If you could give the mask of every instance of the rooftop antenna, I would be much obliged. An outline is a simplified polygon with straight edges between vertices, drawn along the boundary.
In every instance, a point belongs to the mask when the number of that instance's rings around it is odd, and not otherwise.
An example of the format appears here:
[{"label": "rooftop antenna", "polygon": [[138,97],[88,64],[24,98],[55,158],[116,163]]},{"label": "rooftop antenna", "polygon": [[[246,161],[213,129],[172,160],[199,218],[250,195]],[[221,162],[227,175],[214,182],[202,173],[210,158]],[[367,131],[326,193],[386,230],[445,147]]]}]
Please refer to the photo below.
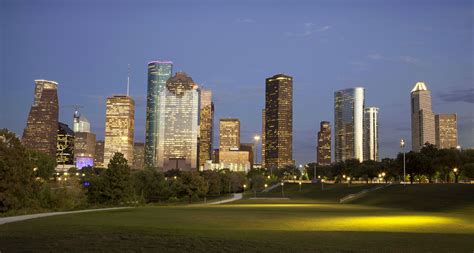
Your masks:
[{"label": "rooftop antenna", "polygon": [[130,77],[130,64],[128,64],[128,69],[127,84],[127,96],[129,96],[129,91]]}]

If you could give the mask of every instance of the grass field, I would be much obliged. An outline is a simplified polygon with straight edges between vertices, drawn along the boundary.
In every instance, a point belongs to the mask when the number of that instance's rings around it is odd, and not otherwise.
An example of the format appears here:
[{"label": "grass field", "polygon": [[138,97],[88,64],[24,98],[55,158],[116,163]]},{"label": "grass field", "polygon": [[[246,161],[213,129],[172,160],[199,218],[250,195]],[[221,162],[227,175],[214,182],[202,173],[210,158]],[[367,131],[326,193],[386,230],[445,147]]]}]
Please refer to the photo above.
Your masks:
[{"label": "grass field", "polygon": [[[52,251],[69,252],[109,251],[122,252],[279,252],[472,252],[474,248],[474,215],[469,207],[474,204],[471,198],[460,198],[451,202],[457,204],[455,210],[441,211],[435,208],[428,211],[411,210],[400,205],[396,208],[383,206],[382,196],[399,195],[401,190],[394,186],[386,188],[386,192],[374,194],[373,198],[380,200],[369,202],[370,197],[362,199],[356,204],[338,204],[337,201],[341,193],[347,191],[348,187],[330,186],[323,193],[317,185],[306,185],[300,193],[297,185],[287,185],[288,196],[293,196],[290,201],[255,200],[245,199],[232,204],[213,206],[153,206],[130,209],[59,216],[24,221],[0,226],[0,252],[14,252],[21,251],[48,252]],[[430,189],[412,190],[408,192],[411,198],[419,198],[414,192],[426,196],[435,196],[437,192],[455,192],[462,195],[473,191],[474,185],[455,187],[447,190],[445,185],[439,185]],[[362,189],[366,186],[354,186],[353,190]],[[275,189],[269,196],[276,193],[279,189]],[[442,201],[438,205],[445,205]]]}]

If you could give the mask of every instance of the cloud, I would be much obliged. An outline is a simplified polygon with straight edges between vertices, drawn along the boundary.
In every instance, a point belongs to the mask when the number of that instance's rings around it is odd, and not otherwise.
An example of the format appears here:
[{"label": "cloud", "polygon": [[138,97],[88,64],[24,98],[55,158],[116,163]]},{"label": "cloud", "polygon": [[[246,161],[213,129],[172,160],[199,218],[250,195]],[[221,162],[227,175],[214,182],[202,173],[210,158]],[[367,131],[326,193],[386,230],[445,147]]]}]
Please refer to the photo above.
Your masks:
[{"label": "cloud", "polygon": [[446,102],[464,102],[474,104],[474,88],[469,88],[467,89],[457,90],[453,90],[442,93],[437,96],[442,100]]},{"label": "cloud", "polygon": [[419,62],[420,60],[417,58],[409,56],[402,56],[398,59],[402,62],[408,64],[415,64]]},{"label": "cloud", "polygon": [[329,25],[323,26],[317,26],[316,24],[312,23],[304,23],[303,25],[304,27],[303,32],[295,32],[297,33],[291,32],[285,32],[285,36],[301,36],[306,37],[304,36],[309,36],[315,33],[319,33],[324,32],[332,28],[333,27]]},{"label": "cloud", "polygon": [[240,17],[236,19],[235,22],[238,23],[254,23],[255,21],[254,19],[246,17]]}]

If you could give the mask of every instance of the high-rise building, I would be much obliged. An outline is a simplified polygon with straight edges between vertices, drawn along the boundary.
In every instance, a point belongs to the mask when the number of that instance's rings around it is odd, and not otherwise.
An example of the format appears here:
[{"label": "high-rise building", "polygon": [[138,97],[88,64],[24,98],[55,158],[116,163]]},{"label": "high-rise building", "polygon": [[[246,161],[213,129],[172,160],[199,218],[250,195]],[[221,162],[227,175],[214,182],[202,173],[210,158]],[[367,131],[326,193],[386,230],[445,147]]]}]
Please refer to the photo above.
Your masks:
[{"label": "high-rise building", "polygon": [[292,148],[293,98],[293,77],[282,74],[278,74],[266,79],[265,100],[265,121],[264,125],[265,131],[264,136],[265,144],[265,167],[268,169],[281,168],[287,165],[294,165],[294,162],[292,158]]},{"label": "high-rise building", "polygon": [[[76,167],[79,169],[90,166],[90,167],[94,167],[94,161],[96,145],[96,135],[92,133],[88,132],[75,132],[75,160]],[[102,163],[103,161],[103,155],[102,157]]]},{"label": "high-rise building", "polygon": [[265,133],[265,109],[262,109],[262,136],[261,153],[261,163],[262,167],[265,167]]},{"label": "high-rise building", "polygon": [[140,170],[144,169],[145,164],[144,163],[145,148],[145,144],[141,142],[137,142],[135,143],[134,144],[134,150],[133,154],[134,156],[133,161],[133,165],[130,167],[135,170]]},{"label": "high-rise building", "polygon": [[378,116],[379,108],[375,107],[368,107],[364,109],[364,150],[363,152],[364,156],[364,160],[370,160],[379,161],[379,155],[378,124]]},{"label": "high-rise building", "polygon": [[457,115],[454,113],[450,114],[437,114],[435,117],[435,128],[436,146],[440,149],[444,149],[457,148],[458,144],[457,131]]},{"label": "high-rise building", "polygon": [[412,151],[418,151],[427,143],[436,144],[435,133],[435,124],[434,115],[432,111],[431,97],[431,93],[424,82],[417,82],[411,92],[411,119],[412,141]]},{"label": "high-rise building", "polygon": [[220,119],[219,126],[219,141],[220,145],[219,146],[220,152],[224,151],[235,150],[240,150],[240,123],[239,119],[231,118],[227,118],[225,119]]},{"label": "high-rise building", "polygon": [[212,101],[212,92],[209,90],[201,89],[201,95],[200,118],[200,127],[199,150],[199,165],[203,167],[206,161],[212,160],[212,151],[213,133],[214,105]]},{"label": "high-rise building", "polygon": [[171,169],[190,170],[198,169],[198,147],[199,125],[199,116],[200,112],[199,108],[200,92],[197,84],[194,83],[193,79],[183,72],[178,72],[166,82],[166,90],[160,98],[159,112],[158,155],[158,162],[157,167],[161,170],[166,171]]},{"label": "high-rise building", "polygon": [[103,140],[100,140],[96,141],[95,149],[94,162],[94,166],[97,167],[105,167],[104,162],[104,142]]},{"label": "high-rise building", "polygon": [[64,166],[68,166],[72,167],[74,164],[74,132],[70,129],[68,125],[60,122],[58,122],[57,135],[57,142],[56,159],[58,167]]},{"label": "high-rise building", "polygon": [[73,130],[75,133],[80,132],[90,132],[90,122],[82,115],[76,110],[74,114],[73,121]]},{"label": "high-rise building", "polygon": [[172,61],[153,61],[148,63],[148,78],[147,99],[146,122],[145,158],[145,164],[150,167],[157,167],[159,134],[160,130],[159,128],[161,124],[159,120],[164,118],[159,113],[165,109],[159,107],[164,105],[163,101],[164,99],[164,92],[166,88],[166,82],[172,75]]},{"label": "high-rise building", "polygon": [[104,146],[104,165],[108,166],[109,162],[117,152],[122,153],[130,166],[133,166],[133,154],[134,132],[134,119],[135,105],[134,101],[130,96],[122,95],[117,95],[107,98],[106,105],[105,135]]},{"label": "high-rise building", "polygon": [[58,121],[58,117],[59,111],[58,104],[57,87],[58,83],[53,81],[43,80],[35,80],[35,93],[34,102],[30,110],[26,127],[23,134],[22,141],[23,145],[27,148],[45,153],[55,158],[56,156]]},{"label": "high-rise building", "polygon": [[330,165],[331,163],[331,129],[330,122],[328,121],[321,121],[320,124],[320,131],[318,132],[317,141],[317,158],[316,160],[318,165]]},{"label": "high-rise building", "polygon": [[337,91],[334,94],[334,99],[335,135],[335,162],[344,161],[350,159],[358,159],[359,161],[363,161],[363,126],[364,104],[364,88],[360,87],[351,88]]},{"label": "high-rise building", "polygon": [[250,166],[253,167],[254,163],[254,158],[256,151],[255,147],[256,147],[254,143],[241,143],[240,146],[240,150],[248,152],[249,159],[247,160],[250,162]]}]

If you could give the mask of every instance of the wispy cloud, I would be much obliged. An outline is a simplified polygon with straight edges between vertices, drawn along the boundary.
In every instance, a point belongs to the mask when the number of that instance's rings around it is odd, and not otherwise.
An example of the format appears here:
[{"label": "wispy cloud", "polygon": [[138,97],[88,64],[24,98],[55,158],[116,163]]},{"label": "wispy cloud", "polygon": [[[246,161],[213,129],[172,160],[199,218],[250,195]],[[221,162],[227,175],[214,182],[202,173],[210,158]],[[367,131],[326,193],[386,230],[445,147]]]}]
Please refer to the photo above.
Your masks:
[{"label": "wispy cloud", "polygon": [[286,32],[285,35],[288,36],[309,36],[315,33],[318,33],[325,32],[332,28],[332,26],[328,25],[323,26],[319,26],[313,23],[304,23],[303,25],[304,27],[302,32]]},{"label": "wispy cloud", "polygon": [[246,17],[240,17],[236,19],[235,22],[238,23],[254,23],[255,21],[254,19]]},{"label": "wispy cloud", "polygon": [[474,88],[467,88],[469,89],[453,90],[452,90],[439,94],[438,97],[442,100],[446,102],[464,102],[474,104]]},{"label": "wispy cloud", "polygon": [[382,60],[390,62],[397,62],[407,64],[418,64],[420,61],[420,59],[412,56],[407,56],[391,57],[385,56],[381,54],[377,53],[375,53],[367,55],[367,58],[374,61],[380,61]]}]

